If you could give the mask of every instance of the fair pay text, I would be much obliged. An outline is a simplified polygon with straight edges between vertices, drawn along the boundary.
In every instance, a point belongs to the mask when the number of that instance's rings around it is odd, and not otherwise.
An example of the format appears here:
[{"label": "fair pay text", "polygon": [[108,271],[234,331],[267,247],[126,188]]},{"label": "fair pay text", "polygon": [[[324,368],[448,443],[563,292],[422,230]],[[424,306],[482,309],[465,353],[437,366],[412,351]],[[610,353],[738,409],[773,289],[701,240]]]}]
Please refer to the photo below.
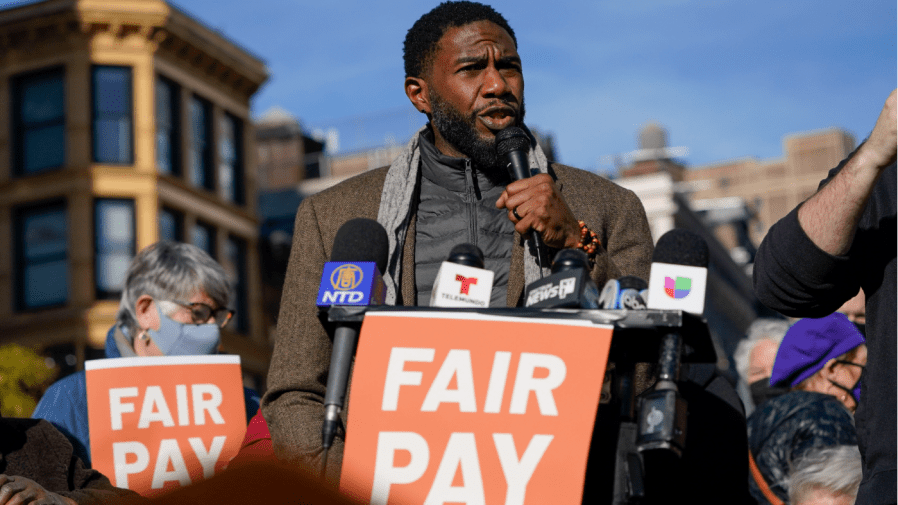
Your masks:
[{"label": "fair pay text", "polygon": [[[436,354],[433,348],[396,347],[391,350],[384,383],[381,410],[387,412],[413,408],[436,413],[445,408],[462,413],[500,414],[507,403],[506,414],[523,415],[559,416],[553,392],[564,383],[567,371],[564,361],[556,355],[522,352],[517,355],[517,366],[510,389],[510,400],[504,403],[513,353],[502,351],[494,353],[487,384],[476,386],[487,390],[480,403],[475,392],[475,383],[470,351],[465,349],[449,350],[430,384],[422,384],[424,374],[420,371],[421,363],[433,363]],[[378,433],[371,504],[387,504],[392,486],[417,482],[432,465],[437,465],[436,474],[424,505],[461,502],[471,505],[485,503],[484,481],[478,454],[484,451],[496,451],[506,483],[505,505],[524,504],[527,485],[554,438],[551,434],[494,433],[490,436],[468,432],[452,432],[445,446],[434,447],[421,434],[409,431],[382,431]],[[421,404],[412,406],[402,402],[403,394],[416,388],[427,388]],[[398,451],[404,451],[411,456],[407,463],[399,464]],[[463,485],[453,485],[457,474],[461,474]]]},{"label": "fair pay text", "polygon": [[[135,422],[137,430],[162,427],[216,425],[223,425],[225,421],[219,409],[222,402],[222,391],[214,384],[193,384],[189,386],[183,384],[175,386],[175,396],[167,400],[160,386],[110,388],[109,399],[112,431],[118,431],[127,426],[133,427]],[[152,489],[162,489],[166,482],[175,481],[184,486],[191,484],[183,451],[190,451],[202,465],[204,479],[212,476],[227,438],[222,435],[205,440],[201,437],[189,437],[186,442],[173,438],[160,440],[158,447],[149,447],[141,441],[125,441],[113,443],[113,459],[115,470],[114,484],[119,487],[127,488],[130,475],[144,472],[153,465]],[[155,458],[151,458],[151,451],[155,452]]]}]

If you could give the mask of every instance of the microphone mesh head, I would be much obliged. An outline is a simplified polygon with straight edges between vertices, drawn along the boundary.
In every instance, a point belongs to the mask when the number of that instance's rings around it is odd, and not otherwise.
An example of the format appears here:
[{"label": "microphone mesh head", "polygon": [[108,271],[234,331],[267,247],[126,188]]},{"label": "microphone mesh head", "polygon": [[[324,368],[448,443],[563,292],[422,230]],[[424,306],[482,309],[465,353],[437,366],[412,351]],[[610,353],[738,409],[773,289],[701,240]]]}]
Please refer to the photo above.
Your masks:
[{"label": "microphone mesh head", "polygon": [[479,247],[468,243],[464,243],[454,246],[450,253],[447,261],[454,263],[484,269],[484,259],[483,254]]},{"label": "microphone mesh head", "polygon": [[530,139],[521,127],[514,126],[509,126],[499,132],[496,136],[496,146],[497,152],[500,156],[504,156],[513,151],[521,150],[528,151],[530,146]]},{"label": "microphone mesh head", "polygon": [[588,259],[586,253],[578,249],[563,249],[556,254],[552,265],[552,274],[574,269],[587,267]]},{"label": "microphone mesh head", "polygon": [[652,259],[653,263],[664,263],[707,268],[708,264],[709,252],[707,243],[699,234],[683,229],[673,229],[663,235],[656,245]]},{"label": "microphone mesh head", "polygon": [[379,272],[383,273],[386,268],[389,245],[386,231],[377,221],[365,218],[356,218],[348,221],[341,226],[335,237],[330,259],[333,262],[375,262]]},{"label": "microphone mesh head", "polygon": [[617,279],[618,283],[619,281],[620,289],[633,289],[639,291],[643,290],[648,289],[648,283],[644,280],[638,277],[626,275]]}]

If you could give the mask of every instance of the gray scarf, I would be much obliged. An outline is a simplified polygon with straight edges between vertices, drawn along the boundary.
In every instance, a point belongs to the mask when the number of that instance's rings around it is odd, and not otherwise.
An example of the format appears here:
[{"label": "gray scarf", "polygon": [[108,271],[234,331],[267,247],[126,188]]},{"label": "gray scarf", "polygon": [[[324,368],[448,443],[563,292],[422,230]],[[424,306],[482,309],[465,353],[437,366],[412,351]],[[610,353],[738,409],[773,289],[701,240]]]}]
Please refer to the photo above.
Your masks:
[{"label": "gray scarf", "polygon": [[[389,242],[389,256],[384,279],[386,286],[386,304],[395,305],[401,276],[402,251],[411,216],[412,203],[417,179],[420,168],[420,160],[419,137],[429,126],[424,126],[413,136],[403,151],[390,165],[384,183],[377,220],[386,229]],[[527,128],[523,127],[531,139],[531,145],[528,157],[531,173],[548,173],[548,162],[546,156]],[[525,247],[524,269],[525,277],[525,285],[539,279],[540,274],[535,251],[530,247]],[[548,273],[548,266],[544,266],[544,274]]]}]

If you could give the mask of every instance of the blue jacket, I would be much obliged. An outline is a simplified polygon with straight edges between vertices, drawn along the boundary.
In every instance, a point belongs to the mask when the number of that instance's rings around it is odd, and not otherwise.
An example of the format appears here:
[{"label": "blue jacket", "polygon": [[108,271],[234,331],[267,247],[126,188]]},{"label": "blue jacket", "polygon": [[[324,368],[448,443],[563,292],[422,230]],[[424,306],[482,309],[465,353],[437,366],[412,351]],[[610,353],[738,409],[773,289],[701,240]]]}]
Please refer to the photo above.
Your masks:
[{"label": "blue jacket", "polygon": [[[38,404],[32,416],[37,419],[44,419],[50,422],[70,440],[78,456],[89,466],[91,465],[90,452],[90,439],[86,393],[86,378],[83,370],[60,379],[49,387]],[[244,387],[247,423],[258,410],[260,405],[260,397],[254,390]],[[107,333],[105,352],[107,358],[120,358],[121,354],[116,345],[114,338],[115,325]]]}]

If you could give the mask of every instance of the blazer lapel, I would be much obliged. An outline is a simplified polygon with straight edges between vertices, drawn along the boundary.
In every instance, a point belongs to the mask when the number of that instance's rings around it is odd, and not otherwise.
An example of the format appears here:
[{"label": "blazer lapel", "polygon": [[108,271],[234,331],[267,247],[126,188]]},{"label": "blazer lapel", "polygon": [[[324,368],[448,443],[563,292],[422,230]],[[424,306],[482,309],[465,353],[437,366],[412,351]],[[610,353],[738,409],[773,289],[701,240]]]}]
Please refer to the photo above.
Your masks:
[{"label": "blazer lapel", "polygon": [[417,301],[415,270],[415,258],[416,214],[414,211],[411,216],[403,249],[401,280],[401,304],[405,306],[415,306]]},{"label": "blazer lapel", "polygon": [[524,264],[523,260],[524,254],[524,248],[522,236],[515,231],[507,288],[507,307],[517,307],[522,296],[525,282],[524,275]]}]

